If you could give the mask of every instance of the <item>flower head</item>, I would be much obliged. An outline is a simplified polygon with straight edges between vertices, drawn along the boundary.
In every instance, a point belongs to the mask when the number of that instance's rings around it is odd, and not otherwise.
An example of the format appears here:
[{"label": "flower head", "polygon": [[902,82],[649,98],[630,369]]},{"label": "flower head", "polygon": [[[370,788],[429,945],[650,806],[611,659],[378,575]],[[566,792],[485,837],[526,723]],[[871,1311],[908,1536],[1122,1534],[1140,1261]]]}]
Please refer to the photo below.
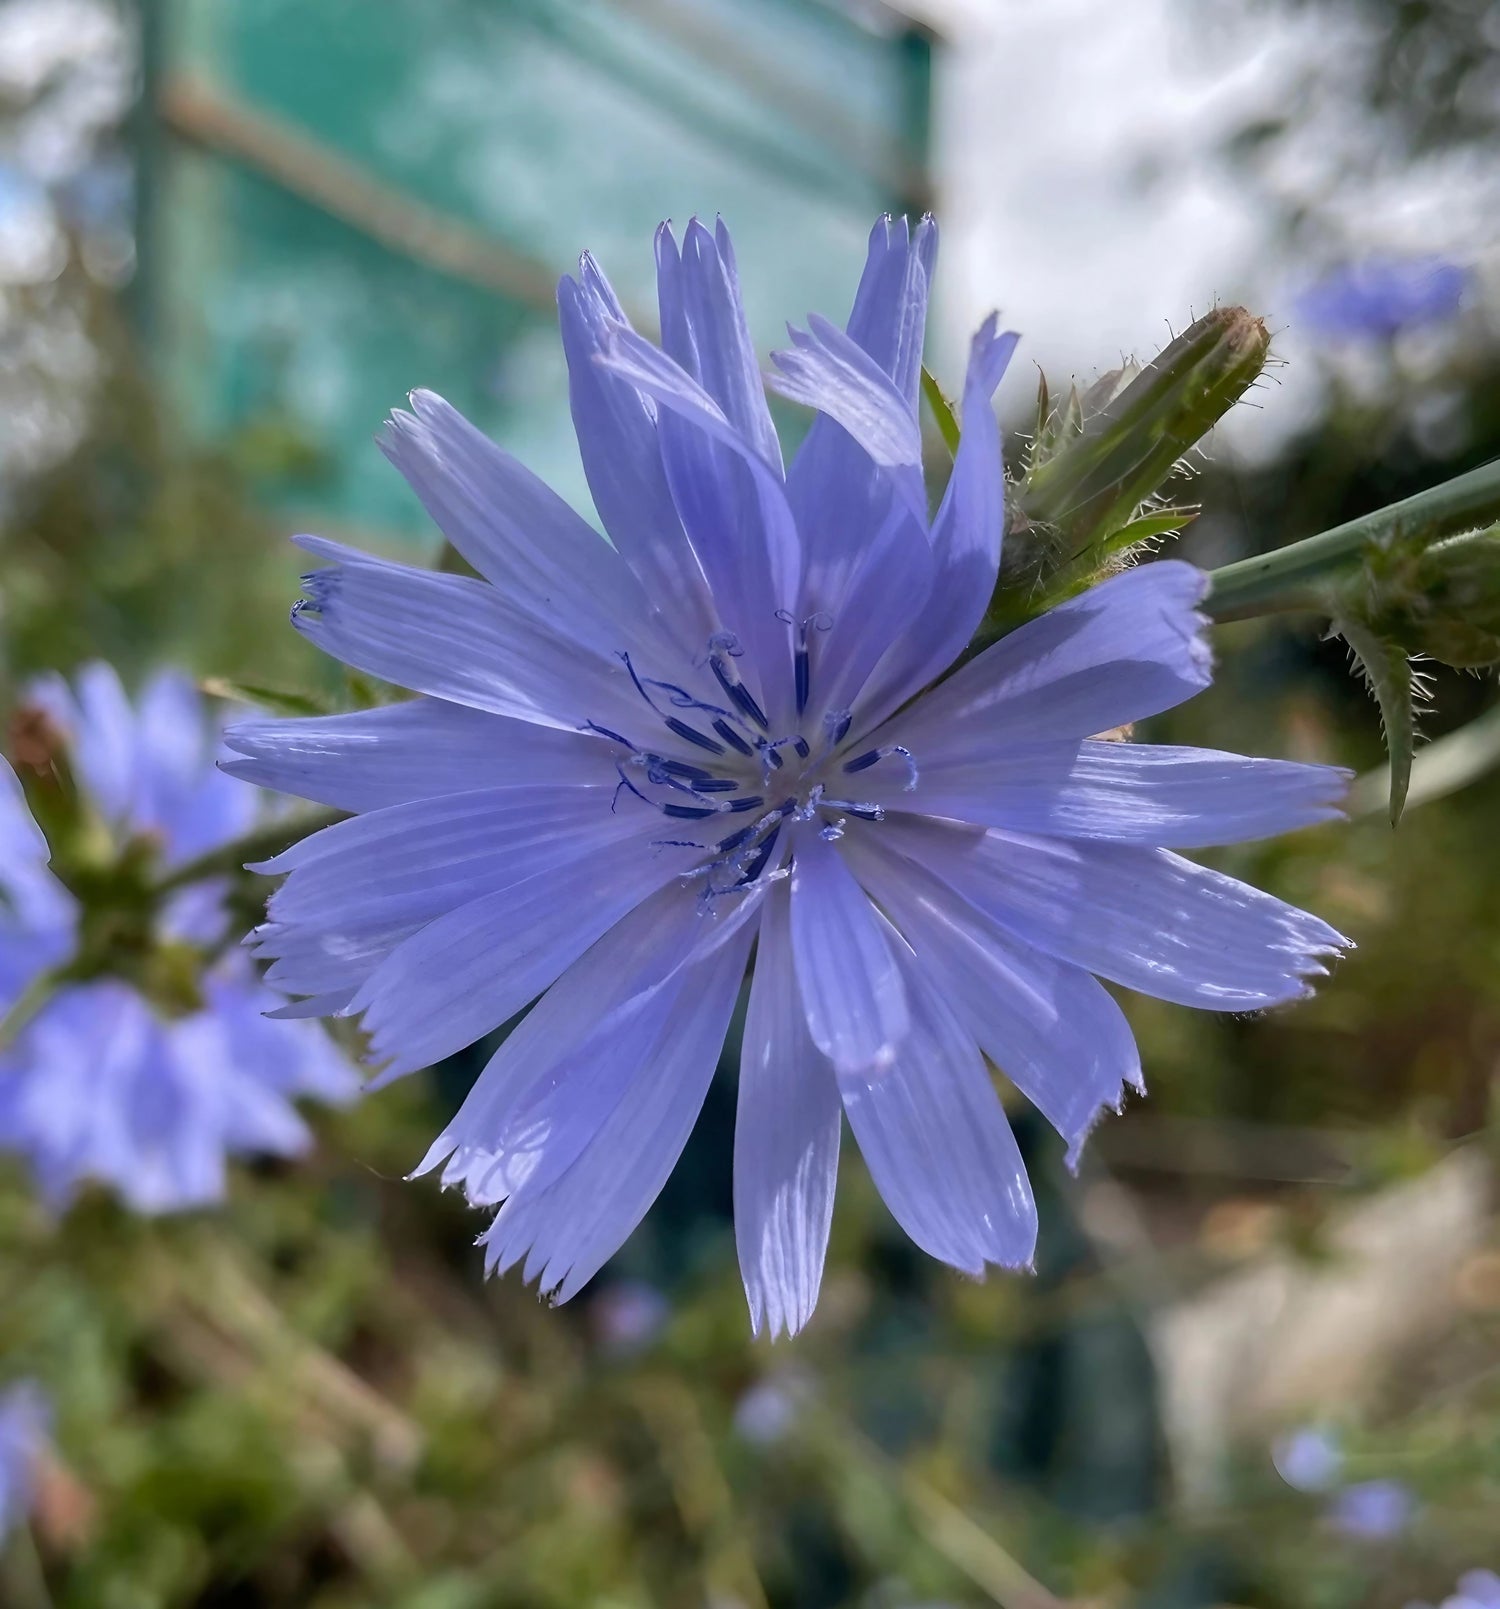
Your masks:
[{"label": "flower head", "polygon": [[23,1380],[0,1392],[0,1544],[12,1528],[24,1521],[31,1506],[35,1463],[47,1437],[50,1414],[41,1389],[31,1380]]},{"label": "flower head", "polygon": [[106,1181],[137,1211],[160,1212],[206,1203],[223,1195],[225,1154],[295,1154],[310,1137],[291,1102],[304,1094],[341,1102],[357,1092],[358,1078],[318,1024],[267,1020],[263,1013],[278,1005],[242,949],[222,881],[195,882],[155,897],[152,882],[246,830],[259,806],[256,792],[215,769],[216,739],[192,682],[171,671],[155,676],[132,707],[112,669],[98,663],[81,672],[74,690],[58,677],[32,688],[19,747],[50,777],[62,771],[76,800],[65,852],[42,838],[11,771],[0,779],[0,1010],[13,1012],[0,1053],[0,1147],[26,1156],[46,1197],[61,1205],[88,1178]]},{"label": "flower head", "polygon": [[382,444],[478,579],[403,567],[319,539],[295,625],[335,657],[420,694],[414,701],[331,718],[246,724],[229,734],[237,775],[356,813],[265,866],[286,876],[257,940],[272,982],[318,1010],[359,1016],[388,1078],[458,1050],[535,1001],[421,1165],[498,1212],[483,1239],[492,1270],[518,1264],[559,1300],[576,1292],[632,1232],[676,1162],[713,1076],[752,949],[756,952],[740,1065],[734,1180],[736,1231],[754,1325],[796,1332],[814,1309],[828,1233],[843,1113],[890,1209],[922,1248],[969,1273],[1031,1262],[1037,1213],[986,1057],[1038,1104],[1076,1153],[1096,1116],[1142,1078],[1121,1008],[1092,974],[1188,1005],[1244,1012],[1296,997],[1342,940],[1322,921],[1173,852],[1282,831],[1333,815],[1343,778],[1323,768],[1094,739],[1187,699],[1210,681],[1198,570],[1161,562],[1119,575],[1005,638],[942,682],[984,616],[997,574],[1006,484],[991,398],[1016,340],[988,320],[973,339],[962,402],[963,435],[946,492],[931,518],[922,473],[917,391],[936,228],[878,223],[846,330],[815,317],[776,358],[779,390],[820,413],[792,464],[784,467],[743,313],[728,234],[696,223],[656,237],[662,348],[636,334],[592,258],[558,292],[574,419],[589,486],[613,545],[432,393],[416,392]]}]

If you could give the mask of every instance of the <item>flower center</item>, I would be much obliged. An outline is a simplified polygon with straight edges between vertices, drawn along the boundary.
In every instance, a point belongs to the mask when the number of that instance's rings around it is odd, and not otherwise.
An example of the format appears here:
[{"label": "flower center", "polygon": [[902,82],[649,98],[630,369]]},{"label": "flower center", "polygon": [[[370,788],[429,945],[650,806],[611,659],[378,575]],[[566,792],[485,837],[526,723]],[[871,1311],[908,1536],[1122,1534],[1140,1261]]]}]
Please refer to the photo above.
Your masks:
[{"label": "flower center", "polygon": [[[828,712],[815,733],[802,730],[811,681],[804,622],[795,661],[798,728],[787,734],[775,734],[763,708],[735,671],[739,643],[727,633],[709,639],[707,663],[722,698],[701,699],[679,684],[642,675],[626,651],[619,655],[657,730],[654,746],[589,720],[583,727],[622,749],[615,762],[620,779],[610,807],[617,811],[633,800],[674,822],[695,823],[695,835],[656,840],[659,846],[702,850],[706,859],[687,875],[703,879],[705,899],[735,892],[787,873],[794,828],[812,824],[825,840],[839,839],[849,818],[882,821],[885,807],[859,798],[852,778],[890,759],[906,766],[908,791],[916,785],[917,767],[909,750],[895,744],[858,751],[848,740],[853,718],[848,710]],[[694,759],[666,751],[684,744]]]}]

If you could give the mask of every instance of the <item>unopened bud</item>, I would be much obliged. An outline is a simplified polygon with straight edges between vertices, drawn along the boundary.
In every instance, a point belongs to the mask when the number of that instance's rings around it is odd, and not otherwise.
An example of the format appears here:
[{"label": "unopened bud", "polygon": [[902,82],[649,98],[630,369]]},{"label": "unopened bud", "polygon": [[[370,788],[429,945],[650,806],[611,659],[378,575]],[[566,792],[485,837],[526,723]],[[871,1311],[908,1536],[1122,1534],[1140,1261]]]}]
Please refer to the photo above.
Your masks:
[{"label": "unopened bud", "polygon": [[1270,349],[1265,323],[1242,307],[1218,308],[1198,320],[1139,371],[1119,370],[1105,377],[1080,399],[1075,394],[1052,415],[1053,428],[1040,429],[1032,462],[1016,502],[1021,524],[1049,528],[1062,564],[1107,547],[1111,536],[1129,526],[1144,502],[1156,493],[1185,455],[1223,417],[1262,373]]}]

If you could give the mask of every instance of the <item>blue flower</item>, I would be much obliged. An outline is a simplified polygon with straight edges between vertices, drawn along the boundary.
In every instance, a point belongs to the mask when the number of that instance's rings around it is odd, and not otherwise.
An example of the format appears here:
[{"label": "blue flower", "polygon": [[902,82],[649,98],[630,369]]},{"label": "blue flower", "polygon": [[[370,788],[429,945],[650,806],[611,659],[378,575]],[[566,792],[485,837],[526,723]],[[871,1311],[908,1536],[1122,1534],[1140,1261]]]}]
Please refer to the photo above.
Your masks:
[{"label": "blue flower", "polygon": [[1283,1480],[1294,1489],[1306,1492],[1328,1491],[1339,1480],[1344,1462],[1343,1451],[1336,1437],[1326,1430],[1308,1425],[1278,1439],[1272,1450],[1273,1463]]},{"label": "blue flower", "polygon": [[1457,1592],[1444,1600],[1439,1609],[1500,1609],[1500,1576],[1490,1569],[1476,1569],[1465,1573],[1457,1583]]},{"label": "blue flower", "polygon": [[1456,314],[1471,280],[1467,269],[1437,257],[1404,258],[1376,256],[1332,270],[1297,299],[1298,312],[1316,332],[1326,336],[1392,338],[1403,330],[1439,323]]},{"label": "blue flower", "polygon": [[26,1519],[31,1505],[36,1461],[46,1440],[50,1416],[45,1398],[39,1387],[31,1380],[23,1380],[0,1392],[0,1544],[11,1530]]},{"label": "blue flower", "polygon": [[1328,1506],[1328,1522],[1333,1528],[1349,1538],[1370,1541],[1387,1540],[1400,1535],[1407,1528],[1415,1509],[1415,1498],[1409,1486],[1399,1480],[1382,1478],[1352,1484],[1339,1491]]},{"label": "blue flower", "polygon": [[1298,997],[1344,940],[1322,921],[1173,852],[1278,832],[1334,816],[1343,775],[1317,767],[1091,737],[1173,706],[1210,682],[1200,571],[1167,561],[1123,573],[1010,635],[924,694],[970,643],[996,581],[1004,508],[1002,449],[990,401],[1016,340],[988,320],[973,340],[962,401],[963,438],[942,503],[930,519],[921,461],[917,390],[936,229],[879,223],[846,331],[815,317],[776,358],[779,390],[821,414],[784,470],[722,225],[656,236],[662,350],[636,334],[591,257],[558,290],[574,420],[589,485],[613,545],[434,394],[416,392],[382,445],[479,578],[407,568],[320,539],[294,624],[334,657],[420,694],[411,702],[323,719],[251,723],[229,733],[239,776],[358,814],[298,844],[263,869],[287,875],[257,936],[270,981],[318,1011],[360,1016],[385,1079],[454,1053],[535,1001],[421,1165],[499,1212],[483,1238],[491,1270],[519,1264],[559,1301],[575,1293],[623,1243],[673,1170],[713,1076],[752,948],[757,954],[741,1053],[734,1173],[736,1232],[754,1326],[796,1332],[814,1309],[828,1233],[843,1113],[894,1216],[926,1251],[970,1273],[1031,1263],[1037,1215],[986,1056],[1060,1129],[1075,1157],[1096,1116],[1142,1078],[1123,1012],[1092,974],[1187,1005],[1246,1012]]},{"label": "blue flower", "polygon": [[[268,1021],[263,1013],[278,1005],[239,944],[222,882],[192,883],[165,900],[147,937],[149,953],[177,959],[173,999],[158,999],[137,975],[92,968],[59,986],[0,1054],[0,1147],[26,1156],[48,1201],[62,1206],[86,1178],[106,1181],[138,1212],[165,1212],[213,1201],[224,1193],[225,1154],[296,1154],[311,1138],[291,1102],[303,1094],[341,1102],[357,1093],[358,1076],[316,1023]],[[79,674],[76,694],[58,677],[34,687],[30,701],[63,744],[101,845],[100,865],[134,848],[165,873],[247,830],[258,808],[257,793],[215,769],[216,740],[192,682],[170,671],[155,676],[132,709],[113,670],[97,663]],[[48,849],[8,768],[0,786],[0,1010],[9,1010],[50,968],[72,967],[87,912],[48,867]]]}]

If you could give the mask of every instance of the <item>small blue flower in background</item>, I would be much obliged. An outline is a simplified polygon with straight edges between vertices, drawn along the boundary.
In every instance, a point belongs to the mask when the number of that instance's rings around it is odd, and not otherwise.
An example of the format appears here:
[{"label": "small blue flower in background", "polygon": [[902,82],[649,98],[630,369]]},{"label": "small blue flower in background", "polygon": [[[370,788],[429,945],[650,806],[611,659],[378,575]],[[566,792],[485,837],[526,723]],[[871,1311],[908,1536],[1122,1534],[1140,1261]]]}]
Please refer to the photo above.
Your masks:
[{"label": "small blue flower in background", "polygon": [[1128,570],[1011,634],[938,685],[978,628],[996,580],[1006,489],[992,397],[1016,341],[989,319],[973,340],[962,401],[963,437],[940,508],[929,518],[918,411],[920,363],[936,229],[878,223],[846,330],[815,317],[776,358],[779,390],[820,412],[793,463],[782,464],[723,226],[656,236],[662,349],[636,334],[592,258],[558,291],[574,421],[590,488],[613,545],[434,394],[416,392],[382,444],[479,579],[403,567],[318,538],[296,627],[336,658],[420,694],[413,701],[336,717],[242,724],[228,734],[237,776],[355,813],[261,868],[286,875],[257,939],[271,981],[313,1011],[360,1017],[385,1080],[457,1052],[537,999],[422,1164],[498,1213],[483,1238],[491,1271],[519,1265],[558,1301],[575,1294],[633,1231],[676,1163],[713,1077],[752,948],[756,956],[740,1065],[734,1176],[735,1229],[754,1327],[797,1332],[817,1301],[844,1114],[890,1210],[920,1247],[970,1274],[1031,1263],[1037,1226],[1033,1194],[985,1058],[1000,1066],[1078,1152],[1097,1115],[1143,1081],[1124,1013],[1094,975],[1188,1006],[1247,1012],[1299,997],[1345,941],[1325,922],[1173,852],[1273,834],[1335,816],[1345,776],[1327,768],[1094,738],[1186,700],[1210,682],[1201,572],[1173,561]]},{"label": "small blue flower in background", "polygon": [[[1477,1569],[1465,1573],[1458,1581],[1456,1592],[1443,1599],[1437,1609],[1500,1609],[1500,1576],[1490,1569]],[[1417,1600],[1407,1604],[1407,1609],[1432,1609],[1431,1605]]]},{"label": "small blue flower in background", "polygon": [[0,1391],[0,1544],[11,1530],[27,1518],[32,1500],[36,1462],[46,1442],[50,1420],[47,1402],[39,1386],[27,1379]]},{"label": "small blue flower in background", "polygon": [[1330,1432],[1312,1427],[1304,1427],[1277,1440],[1272,1449],[1272,1458],[1277,1471],[1289,1486],[1304,1492],[1326,1491],[1338,1481],[1344,1464],[1343,1452],[1336,1439]]},{"label": "small blue flower in background", "polygon": [[[309,1144],[310,1134],[291,1102],[302,1095],[343,1102],[358,1092],[358,1076],[318,1024],[268,1020],[263,1014],[281,1003],[262,985],[225,907],[222,883],[189,884],[166,901],[153,937],[176,947],[190,968],[189,999],[168,1007],[119,976],[101,975],[63,983],[0,1054],[0,1148],[27,1157],[45,1198],[60,1207],[87,1178],[107,1182],[137,1211],[158,1213],[208,1203],[224,1194],[226,1154],[296,1154]],[[37,684],[28,696],[64,742],[74,774],[112,854],[137,841],[147,846],[160,870],[168,871],[246,831],[258,810],[258,795],[216,769],[217,735],[190,680],[167,671],[153,678],[132,708],[113,670],[97,663],[78,675],[76,693],[59,677]],[[80,933],[80,904],[48,869],[48,846],[32,820],[14,776],[7,769],[0,792],[0,1011],[8,1010],[40,975],[71,962]]]},{"label": "small blue flower in background", "polygon": [[778,1369],[757,1380],[739,1398],[732,1413],[735,1433],[754,1446],[770,1447],[785,1439],[804,1415],[816,1392],[810,1376],[794,1369]]},{"label": "small blue flower in background", "polygon": [[1382,1478],[1351,1484],[1341,1489],[1328,1504],[1327,1521],[1335,1530],[1352,1539],[1376,1541],[1392,1539],[1405,1531],[1415,1511],[1416,1501],[1410,1487],[1396,1479]]},{"label": "small blue flower in background", "polygon": [[611,1284],[593,1299],[590,1318],[603,1351],[615,1357],[631,1357],[648,1348],[666,1326],[671,1313],[671,1306],[666,1296],[654,1286],[640,1280],[624,1280]]},{"label": "small blue flower in background", "polygon": [[1457,314],[1471,279],[1468,269],[1436,257],[1401,258],[1376,256],[1334,269],[1296,299],[1297,314],[1315,333],[1332,338],[1391,338],[1405,330],[1439,323]]}]

